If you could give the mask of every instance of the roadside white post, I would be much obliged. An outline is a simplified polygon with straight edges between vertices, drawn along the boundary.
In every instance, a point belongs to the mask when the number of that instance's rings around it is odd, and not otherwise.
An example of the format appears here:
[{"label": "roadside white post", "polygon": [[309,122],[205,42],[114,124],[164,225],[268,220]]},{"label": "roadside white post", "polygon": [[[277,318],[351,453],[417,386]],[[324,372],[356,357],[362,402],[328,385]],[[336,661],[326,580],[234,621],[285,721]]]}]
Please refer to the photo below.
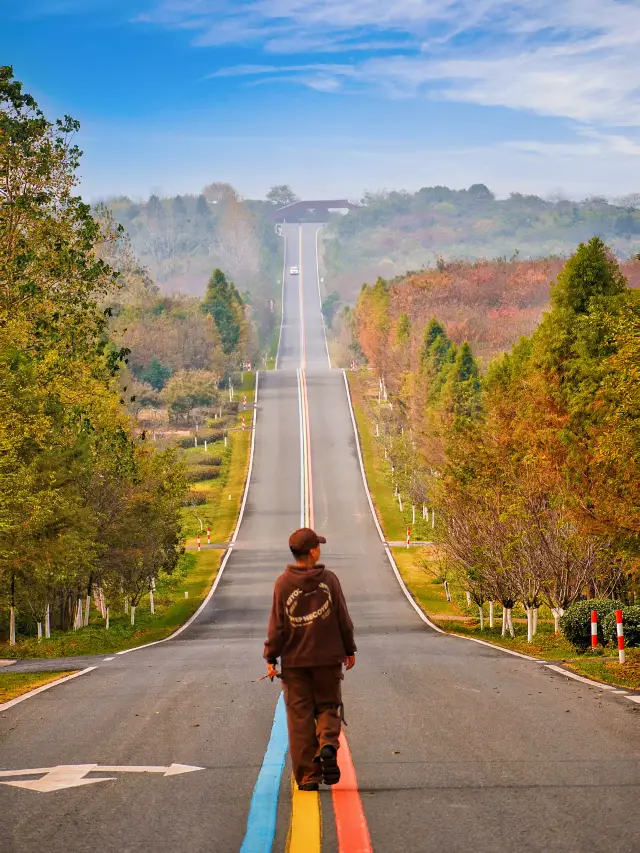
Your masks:
[{"label": "roadside white post", "polygon": [[187,591],[185,591],[184,595],[185,599],[188,599],[189,597],[189,592]]},{"label": "roadside white post", "polygon": [[207,452],[208,452],[207,445],[207,440],[205,440],[204,443],[204,451]]},{"label": "roadside white post", "polygon": [[466,591],[466,596],[467,608],[470,608],[471,606],[471,595],[469,591]]},{"label": "roadside white post", "polygon": [[415,524],[416,520],[416,510],[415,505],[412,505],[412,524],[416,525]]},{"label": "roadside white post", "polygon": [[50,638],[50,605],[47,603],[45,614],[45,638],[48,639]]},{"label": "roadside white post", "polygon": [[225,432],[224,439],[224,446],[227,447],[227,435]]},{"label": "roadside white post", "polygon": [[198,445],[198,440],[197,436],[194,436],[194,447],[197,447]]},{"label": "roadside white post", "polygon": [[492,628],[494,627],[494,601],[490,601],[489,604],[489,627]]},{"label": "roadside white post", "polygon": [[37,626],[37,638],[39,641],[42,640],[43,634],[42,627],[42,623],[38,621]]},{"label": "roadside white post", "polygon": [[135,605],[131,605],[131,625],[133,626],[135,623],[135,613],[136,607]]},{"label": "roadside white post", "polygon": [[150,604],[150,611],[153,616],[155,613],[154,598],[154,594],[152,589],[149,590]]},{"label": "roadside white post", "polygon": [[110,623],[109,608],[107,605],[106,610],[106,619],[105,630],[109,630]]},{"label": "roadside white post", "polygon": [[432,529],[436,528],[435,527],[435,509],[432,509]]}]

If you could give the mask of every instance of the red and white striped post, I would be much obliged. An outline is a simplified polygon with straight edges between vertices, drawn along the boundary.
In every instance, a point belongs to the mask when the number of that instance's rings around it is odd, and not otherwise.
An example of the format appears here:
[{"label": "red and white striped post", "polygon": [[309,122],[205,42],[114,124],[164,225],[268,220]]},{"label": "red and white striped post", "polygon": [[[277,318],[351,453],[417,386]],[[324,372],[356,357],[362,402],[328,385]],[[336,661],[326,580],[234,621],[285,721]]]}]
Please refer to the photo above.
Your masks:
[{"label": "red and white striped post", "polygon": [[208,526],[207,531],[207,542],[210,546],[211,543],[211,540],[210,529]]},{"label": "red and white striped post", "polygon": [[245,394],[243,398],[243,408],[246,408],[247,404],[247,395]]},{"label": "red and white striped post", "polygon": [[597,611],[592,609],[591,614],[591,647],[596,648],[598,644],[597,627]]},{"label": "red and white striped post", "polygon": [[242,416],[242,429],[244,430],[246,427],[245,420],[244,416]]},{"label": "red and white striped post", "polygon": [[201,549],[201,540],[200,533],[198,533],[197,536],[197,550],[200,551]]},{"label": "red and white striped post", "polygon": [[407,528],[407,548],[411,547],[410,546],[411,536],[411,528],[409,525]]},{"label": "red and white striped post", "polygon": [[619,660],[620,665],[625,663],[625,650],[623,626],[623,619],[622,610],[618,609],[616,612],[616,626]]}]

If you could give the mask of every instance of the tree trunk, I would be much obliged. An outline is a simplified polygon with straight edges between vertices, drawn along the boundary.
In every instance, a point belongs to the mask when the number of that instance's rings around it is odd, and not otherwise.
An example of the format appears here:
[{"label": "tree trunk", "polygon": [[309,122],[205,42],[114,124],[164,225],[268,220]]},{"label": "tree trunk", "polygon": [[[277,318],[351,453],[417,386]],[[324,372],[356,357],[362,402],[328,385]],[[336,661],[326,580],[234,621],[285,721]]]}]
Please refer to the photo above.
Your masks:
[{"label": "tree trunk", "polygon": [[136,607],[135,605],[131,605],[130,612],[131,610],[131,625],[133,626],[135,623],[135,613]]},{"label": "tree trunk", "polygon": [[479,616],[480,630],[483,631],[484,629],[484,615],[482,606],[479,605]]},{"label": "tree trunk", "polygon": [[537,605],[533,610],[533,623],[532,632],[534,636],[535,636],[537,632],[538,618],[539,608]]},{"label": "tree trunk", "polygon": [[533,608],[531,607],[525,606],[525,609],[527,617],[527,642],[532,644],[533,638]]},{"label": "tree trunk", "polygon": [[13,647],[16,643],[16,621],[15,598],[15,575],[12,573],[11,580],[11,592],[10,615],[9,645]]},{"label": "tree trunk", "polygon": [[50,606],[48,602],[46,606],[45,617],[45,626],[44,624],[45,632],[45,639],[50,639]]},{"label": "tree trunk", "polygon": [[490,600],[489,605],[489,627],[490,629],[494,628],[494,602]]}]

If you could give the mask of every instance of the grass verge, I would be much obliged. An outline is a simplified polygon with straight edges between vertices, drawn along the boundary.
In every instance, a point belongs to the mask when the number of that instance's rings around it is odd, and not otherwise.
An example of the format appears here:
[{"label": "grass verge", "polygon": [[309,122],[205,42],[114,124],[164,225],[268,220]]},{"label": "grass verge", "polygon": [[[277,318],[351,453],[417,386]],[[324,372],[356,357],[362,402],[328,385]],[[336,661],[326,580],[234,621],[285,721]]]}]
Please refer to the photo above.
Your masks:
[{"label": "grass verge", "polygon": [[50,640],[38,640],[34,638],[24,638],[11,648],[8,644],[0,644],[0,657],[49,659],[82,655],[105,654],[113,653],[166,638],[182,625],[195,612],[210,589],[215,578],[224,552],[214,549],[183,555],[178,568],[171,576],[159,575],[155,593],[155,614],[151,614],[148,595],[136,606],[135,625],[131,625],[130,616],[122,612],[110,614],[110,631],[105,630],[105,624],[95,610],[87,628],[65,632],[53,631]]},{"label": "grass verge", "polygon": [[64,677],[74,674],[75,671],[60,672],[54,673],[0,673],[0,705],[18,697],[36,688],[56,681]]},{"label": "grass verge", "polygon": [[624,688],[640,690],[640,648],[626,649],[626,663],[622,665],[615,659],[607,659],[603,657],[586,658],[567,662],[567,666],[576,673],[595,680],[615,685]]},{"label": "grass verge", "polygon": [[[485,628],[480,630],[478,606],[467,607],[465,592],[449,579],[451,601],[447,600],[444,584],[444,578],[437,547],[430,546],[426,548],[391,548],[394,559],[401,575],[411,594],[429,618],[445,631],[484,640],[495,645],[545,660],[561,662],[574,671],[589,678],[632,689],[640,689],[640,649],[627,649],[627,663],[623,666],[606,658],[614,651],[600,649],[577,656],[577,651],[563,636],[554,634],[552,616],[547,608],[540,608],[537,632],[532,643],[528,642],[524,609],[517,607],[513,609],[515,638],[501,635],[501,606],[495,605],[494,628],[489,628],[489,607],[487,603],[483,608]],[[348,377],[368,483],[377,516],[387,541],[404,540],[407,520],[401,514],[393,494],[388,471],[389,466],[375,437],[373,424],[366,415],[366,395],[371,392],[365,376],[349,372]]]}]

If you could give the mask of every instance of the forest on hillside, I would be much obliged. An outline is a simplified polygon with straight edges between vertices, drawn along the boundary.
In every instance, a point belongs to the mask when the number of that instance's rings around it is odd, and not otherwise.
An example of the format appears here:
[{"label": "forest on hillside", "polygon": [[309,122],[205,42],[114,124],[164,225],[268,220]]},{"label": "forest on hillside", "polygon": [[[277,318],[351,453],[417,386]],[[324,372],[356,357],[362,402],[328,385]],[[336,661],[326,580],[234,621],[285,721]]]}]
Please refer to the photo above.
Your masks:
[{"label": "forest on hillside", "polygon": [[619,259],[624,260],[640,252],[640,194],[634,193],[612,202],[600,196],[577,201],[561,198],[551,200],[515,192],[505,199],[499,199],[482,183],[458,191],[444,186],[425,187],[414,193],[400,191],[365,194],[360,209],[334,218],[323,235],[326,274],[345,302],[353,304],[362,281],[375,281],[376,277],[391,278],[407,271],[436,266],[440,259],[446,262],[481,259],[518,257],[525,260],[550,257],[567,258],[578,243],[599,235]]},{"label": "forest on hillside", "polygon": [[105,202],[115,220],[122,225],[129,236],[134,253],[165,294],[182,293],[197,296],[203,296],[207,279],[215,266],[224,269],[242,293],[249,293],[255,299],[266,301],[277,294],[282,265],[280,241],[275,232],[274,222],[267,215],[275,206],[270,200],[256,201],[241,199],[233,187],[226,183],[216,182],[205,186],[200,194],[165,197],[154,195],[143,201],[133,201],[126,197],[111,198]]}]

